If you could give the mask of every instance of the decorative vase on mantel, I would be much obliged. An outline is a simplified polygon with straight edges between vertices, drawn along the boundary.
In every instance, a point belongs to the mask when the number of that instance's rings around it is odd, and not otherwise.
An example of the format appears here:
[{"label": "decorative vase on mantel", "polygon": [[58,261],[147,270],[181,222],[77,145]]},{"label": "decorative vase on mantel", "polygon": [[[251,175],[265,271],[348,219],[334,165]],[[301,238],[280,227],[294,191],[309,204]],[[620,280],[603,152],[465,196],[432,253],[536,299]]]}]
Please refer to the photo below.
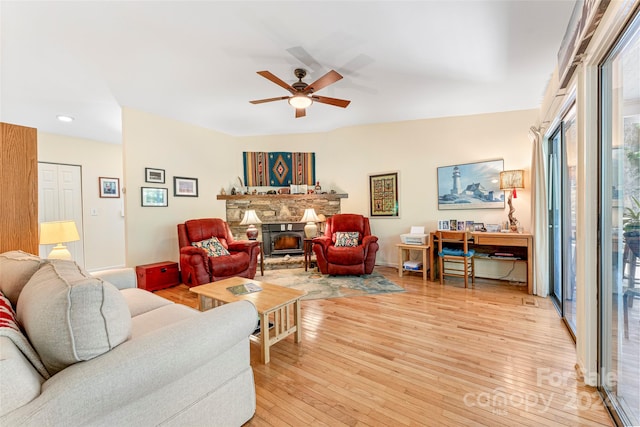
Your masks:
[{"label": "decorative vase on mantel", "polygon": [[322,189],[320,184],[319,181],[317,181],[315,187],[315,192],[316,194],[320,194],[321,190]]}]

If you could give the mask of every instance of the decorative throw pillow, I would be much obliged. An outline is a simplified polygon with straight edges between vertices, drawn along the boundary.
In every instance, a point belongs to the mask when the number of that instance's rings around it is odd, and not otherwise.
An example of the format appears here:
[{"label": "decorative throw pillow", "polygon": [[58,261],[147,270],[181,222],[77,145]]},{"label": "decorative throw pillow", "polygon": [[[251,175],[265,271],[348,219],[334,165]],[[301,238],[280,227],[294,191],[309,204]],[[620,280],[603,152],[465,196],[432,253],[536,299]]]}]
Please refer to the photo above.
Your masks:
[{"label": "decorative throw pillow", "polygon": [[358,246],[358,242],[359,232],[335,232],[335,246],[340,247],[354,247]]},{"label": "decorative throw pillow", "polygon": [[40,267],[45,261],[37,256],[18,250],[0,253],[0,289],[9,300],[14,307],[16,307],[19,296],[23,288],[32,276]]},{"label": "decorative throw pillow", "polygon": [[131,331],[131,315],[125,298],[114,285],[92,276],[72,261],[62,260],[48,260],[31,278],[22,291],[16,311],[18,319],[50,375],[54,374],[77,362],[89,360],[109,351],[127,340]]},{"label": "decorative throw pillow", "polygon": [[217,237],[212,237],[208,239],[197,242],[192,242],[192,246],[198,247],[207,250],[209,256],[216,257],[221,256],[225,256],[230,255],[229,251],[224,247]]},{"label": "decorative throw pillow", "polygon": [[29,361],[45,380],[50,377],[37,353],[23,333],[17,321],[15,312],[12,307],[11,303],[1,291],[0,294],[0,336],[8,337]]}]

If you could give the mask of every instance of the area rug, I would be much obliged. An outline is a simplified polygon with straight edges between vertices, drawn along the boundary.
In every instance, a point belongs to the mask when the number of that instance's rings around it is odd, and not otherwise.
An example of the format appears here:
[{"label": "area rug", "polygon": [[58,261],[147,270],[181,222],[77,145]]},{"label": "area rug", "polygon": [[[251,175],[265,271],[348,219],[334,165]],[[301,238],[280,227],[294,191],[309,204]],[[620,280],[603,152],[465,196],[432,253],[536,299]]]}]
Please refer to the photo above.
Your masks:
[{"label": "area rug", "polygon": [[375,272],[369,275],[355,276],[336,276],[324,275],[316,271],[306,271],[302,268],[289,269],[266,270],[264,276],[256,275],[255,279],[261,281],[306,291],[308,293],[301,299],[306,300],[361,296],[390,293],[406,292],[403,288],[385,278],[382,274]]}]

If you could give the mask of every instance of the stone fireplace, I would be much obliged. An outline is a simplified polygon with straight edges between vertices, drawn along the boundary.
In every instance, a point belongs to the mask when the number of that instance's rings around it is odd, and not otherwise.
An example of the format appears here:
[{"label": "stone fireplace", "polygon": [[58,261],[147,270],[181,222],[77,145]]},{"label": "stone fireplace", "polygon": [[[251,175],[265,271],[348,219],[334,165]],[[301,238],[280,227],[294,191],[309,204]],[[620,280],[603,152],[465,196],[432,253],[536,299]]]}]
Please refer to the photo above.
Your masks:
[{"label": "stone fireplace", "polygon": [[[326,218],[341,212],[341,198],[347,198],[348,194],[326,194],[246,195],[218,195],[217,200],[226,200],[226,219],[235,238],[239,240],[246,239],[246,226],[239,225],[246,210],[254,209],[262,222],[262,227],[258,224],[259,234],[258,239],[263,241],[265,256],[269,253],[273,256],[291,254],[302,254],[302,246],[304,235],[304,223],[300,222],[306,208],[313,208],[318,215],[323,214]],[[279,236],[274,242],[273,235],[283,234],[282,241]],[[300,249],[293,249],[294,244],[298,244]],[[265,237],[265,225],[268,231]]]}]

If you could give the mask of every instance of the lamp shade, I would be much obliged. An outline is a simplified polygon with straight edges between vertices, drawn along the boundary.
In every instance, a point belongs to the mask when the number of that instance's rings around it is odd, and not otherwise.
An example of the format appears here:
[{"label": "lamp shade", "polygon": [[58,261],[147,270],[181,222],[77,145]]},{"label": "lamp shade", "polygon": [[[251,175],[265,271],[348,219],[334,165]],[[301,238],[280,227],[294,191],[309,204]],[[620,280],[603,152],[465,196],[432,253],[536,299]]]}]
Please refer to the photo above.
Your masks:
[{"label": "lamp shade", "polygon": [[305,95],[295,95],[297,96],[290,97],[288,101],[289,104],[293,107],[298,109],[299,108],[305,108],[309,107],[312,103],[312,99]]},{"label": "lamp shade", "polygon": [[308,222],[306,223],[313,222],[317,222],[320,220],[315,211],[312,207],[307,209],[306,208],[303,216],[301,220],[301,222]]},{"label": "lamp shade", "polygon": [[524,188],[524,170],[509,170],[507,171],[500,172],[500,190],[511,190],[517,188]]},{"label": "lamp shade", "polygon": [[40,223],[40,244],[44,245],[53,244],[57,244],[51,251],[48,256],[49,259],[72,259],[71,254],[63,243],[76,241],[80,240],[80,238],[74,221],[57,221],[53,222]]},{"label": "lamp shade", "polygon": [[240,221],[240,225],[251,225],[258,224],[262,223],[260,219],[258,217],[255,211],[256,210],[251,209],[246,211],[245,210],[244,216],[241,222]]},{"label": "lamp shade", "polygon": [[46,245],[47,244],[56,244],[81,240],[80,238],[74,221],[57,221],[53,222],[40,223],[40,244]]}]

